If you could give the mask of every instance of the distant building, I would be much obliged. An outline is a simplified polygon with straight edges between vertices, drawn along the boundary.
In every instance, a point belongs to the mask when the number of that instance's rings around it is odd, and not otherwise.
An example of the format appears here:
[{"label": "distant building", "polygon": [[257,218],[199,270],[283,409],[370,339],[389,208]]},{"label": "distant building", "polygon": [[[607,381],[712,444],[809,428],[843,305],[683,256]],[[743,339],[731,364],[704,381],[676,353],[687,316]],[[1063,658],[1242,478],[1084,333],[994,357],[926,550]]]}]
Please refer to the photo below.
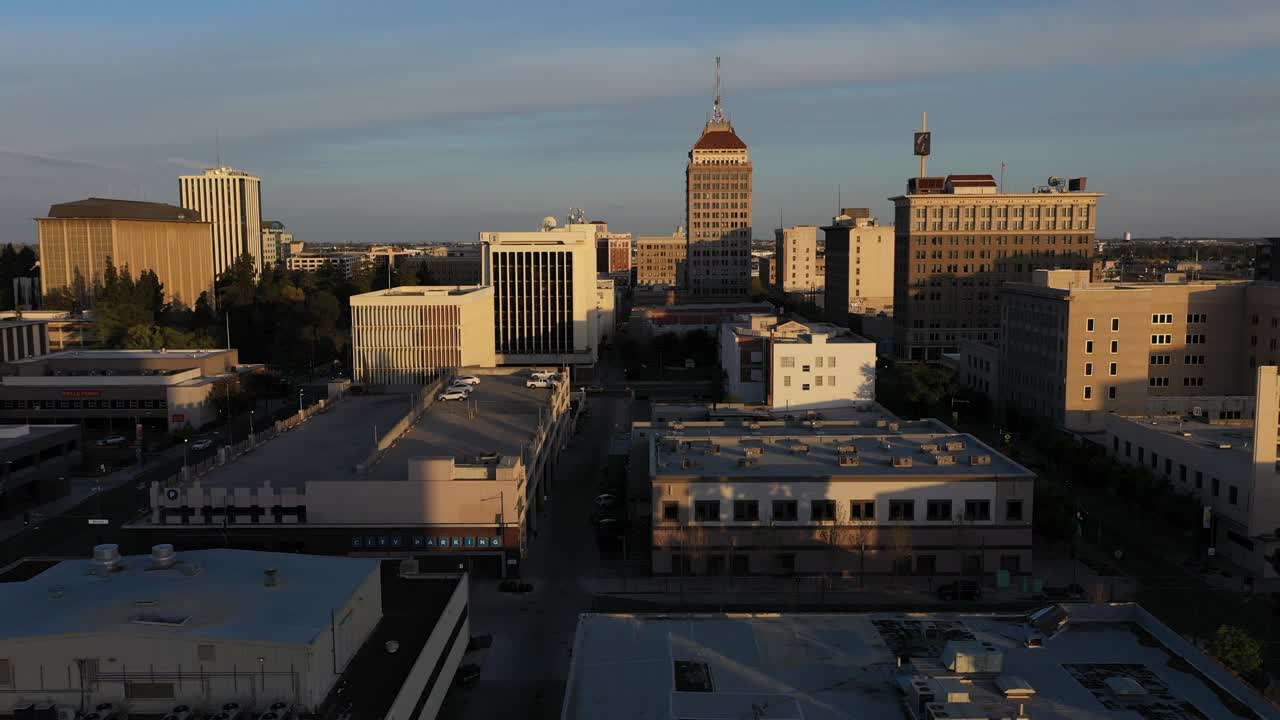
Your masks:
[{"label": "distant building", "polygon": [[495,363],[493,312],[494,288],[476,286],[464,288],[404,286],[351,296],[352,329],[353,382],[376,385],[421,385],[429,383],[442,373],[465,367],[493,367]]},{"label": "distant building", "polygon": [[866,208],[844,208],[840,215],[833,218],[832,224],[823,228],[825,239],[825,311],[837,322],[847,322],[846,315],[850,313],[873,313],[892,310],[894,290],[894,226],[880,226]]},{"label": "distant building", "polygon": [[180,176],[180,194],[182,207],[199,211],[202,218],[213,224],[213,257],[215,274],[221,274],[246,253],[253,258],[255,270],[260,272],[263,268],[261,190],[261,182],[259,177],[225,166],[207,169],[201,176]]},{"label": "distant building", "polygon": [[692,300],[734,301],[748,298],[752,289],[750,269],[753,168],[747,144],[737,135],[731,123],[723,113],[720,103],[717,63],[717,85],[713,112],[702,133],[690,151],[686,174],[686,211],[688,238],[686,296]]},{"label": "distant building", "polygon": [[1074,180],[1063,192],[1056,186],[1029,193],[1000,193],[996,182],[990,174],[910,178],[906,194],[890,198],[895,203],[894,348],[900,359],[939,360],[942,354],[957,352],[961,340],[994,341],[1000,336],[998,293],[1003,282],[1028,282],[1036,269],[1090,269],[1095,252],[1096,206],[1103,194],[1084,192],[1083,178]]},{"label": "distant building", "polygon": [[333,252],[329,253],[312,253],[289,255],[286,259],[286,266],[289,271],[315,272],[329,266],[334,266],[341,272],[343,277],[350,279],[360,265],[364,258],[362,253],[352,252]]},{"label": "distant building", "polygon": [[616,327],[617,288],[613,279],[598,279],[596,283],[595,298],[595,310],[593,320],[596,329],[597,347],[605,342],[606,338],[613,335]]},{"label": "distant building", "polygon": [[875,344],[851,333],[845,328],[826,323],[812,323],[790,320],[773,315],[756,315],[743,322],[726,322],[720,326],[719,359],[726,376],[726,393],[742,403],[762,403],[775,410],[805,410],[835,407],[866,407],[875,401]]},{"label": "distant building", "polygon": [[629,284],[632,264],[632,233],[610,232],[608,225],[605,221],[593,221],[592,224],[596,226],[596,269],[597,273],[609,275],[619,284]]},{"label": "distant building", "polygon": [[93,347],[98,344],[97,327],[90,310],[77,313],[68,311],[46,310],[25,310],[21,311],[0,311],[0,325],[5,321],[37,321],[45,324],[49,353],[71,348]]},{"label": "distant building", "polygon": [[1280,281],[1280,237],[1275,238],[1265,238],[1264,243],[1257,245],[1257,255],[1255,259],[1255,279],[1259,280]]},{"label": "distant building", "polygon": [[698,330],[714,334],[718,333],[720,325],[725,322],[742,321],[753,315],[775,314],[779,311],[770,302],[708,303],[647,306],[633,306],[629,322],[632,333],[642,337],[651,337],[662,334],[672,334],[681,335]]},{"label": "distant building", "polygon": [[50,352],[48,321],[35,319],[12,317],[0,319],[0,360],[5,363],[44,356]]},{"label": "distant building", "polygon": [[[45,294],[59,289],[90,290],[101,282],[108,261],[121,271],[127,266],[134,278],[148,269],[155,272],[168,298],[192,307],[201,293],[212,290],[216,271],[211,240],[211,223],[202,221],[199,212],[166,204],[96,198],[50,206],[49,217],[37,219],[39,235],[41,278]],[[83,288],[77,288],[77,277],[83,281]]]},{"label": "distant building", "polygon": [[781,295],[792,293],[808,294],[821,289],[825,286],[825,279],[818,271],[817,260],[818,256],[817,227],[809,225],[775,229],[775,246],[774,259],[777,269],[777,273],[771,273],[774,290]]},{"label": "distant building", "polygon": [[688,241],[682,229],[678,230],[670,236],[640,237],[636,238],[636,285],[641,286],[664,286],[673,288],[684,286],[687,261]]},{"label": "distant building", "polygon": [[406,259],[424,272],[423,284],[435,286],[467,286],[480,284],[482,275],[481,270],[481,249],[478,244],[452,246],[448,248],[436,248],[434,252],[413,257]]},{"label": "distant building", "polygon": [[262,236],[261,240],[262,254],[262,259],[264,266],[273,267],[277,264],[282,262],[291,254],[290,250],[294,241],[292,233],[287,230],[283,223],[276,221],[263,221],[262,226]]}]

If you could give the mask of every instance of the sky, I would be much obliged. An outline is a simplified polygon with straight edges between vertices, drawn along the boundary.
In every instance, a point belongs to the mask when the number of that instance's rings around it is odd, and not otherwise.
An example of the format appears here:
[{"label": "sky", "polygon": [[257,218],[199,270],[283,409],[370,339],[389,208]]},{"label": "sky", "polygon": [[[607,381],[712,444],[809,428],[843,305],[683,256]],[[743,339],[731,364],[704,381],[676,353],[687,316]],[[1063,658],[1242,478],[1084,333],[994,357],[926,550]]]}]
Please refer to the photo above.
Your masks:
[{"label": "sky", "polygon": [[0,242],[35,242],[35,222],[54,203],[99,196],[178,203],[178,177],[221,162],[261,176],[264,217],[285,222],[297,239],[314,242],[472,242],[480,231],[536,229],[543,217],[578,207],[617,230],[667,236],[683,220],[684,164],[711,108],[714,58],[722,56],[723,103],[741,137],[750,145],[755,171],[755,236],[766,239],[779,224],[823,224],[835,213],[838,199],[891,221],[891,202],[919,168],[910,141],[924,110],[934,139],[929,174],[1005,172],[1005,189],[1025,191],[1053,176],[1088,176],[1090,190],[1100,191],[1099,235],[1251,237],[1280,234],[1274,199],[1280,154],[1280,2],[1113,1],[1109,2],[818,2],[651,0],[641,3],[490,1],[483,2],[79,2],[8,0],[0,6]]}]

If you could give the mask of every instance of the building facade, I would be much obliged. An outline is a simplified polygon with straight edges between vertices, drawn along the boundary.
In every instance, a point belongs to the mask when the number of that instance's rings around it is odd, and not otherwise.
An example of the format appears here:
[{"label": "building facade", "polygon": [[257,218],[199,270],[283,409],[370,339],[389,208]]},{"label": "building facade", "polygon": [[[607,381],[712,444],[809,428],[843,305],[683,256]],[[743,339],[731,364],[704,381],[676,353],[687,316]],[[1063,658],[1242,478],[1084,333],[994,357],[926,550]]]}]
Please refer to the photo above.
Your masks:
[{"label": "building facade", "polygon": [[628,284],[631,278],[632,258],[632,233],[610,232],[607,222],[593,220],[592,224],[596,226],[596,273],[608,275],[619,284]]},{"label": "building facade", "polygon": [[41,278],[44,292],[66,289],[78,294],[101,284],[106,266],[111,263],[119,270],[127,268],[135,278],[147,269],[155,272],[168,298],[192,307],[200,294],[213,289],[215,268],[210,238],[211,226],[197,212],[164,204],[95,198],[50,206],[49,217],[37,219],[40,249]]},{"label": "building facade", "polygon": [[693,300],[730,300],[748,298],[751,288],[750,257],[752,232],[753,168],[747,144],[741,140],[721,110],[718,94],[713,113],[690,152],[686,173],[686,222],[688,242],[685,296]]},{"label": "building facade", "polygon": [[377,385],[423,385],[450,371],[465,367],[494,367],[493,288],[487,288],[401,287],[351,296],[353,371],[353,382]]},{"label": "building facade", "polygon": [[420,279],[424,285],[456,286],[480,285],[482,275],[480,245],[461,245],[447,248],[439,248],[437,253],[420,255],[407,259],[418,266]]},{"label": "building facade", "polygon": [[636,277],[635,281],[637,286],[653,286],[680,287],[684,285],[687,262],[688,240],[682,230],[678,230],[670,236],[644,237],[636,237]]},{"label": "building facade", "polygon": [[825,284],[825,278],[818,270],[818,227],[809,225],[775,229],[775,248],[774,259],[777,269],[776,273],[771,272],[771,278],[774,282],[773,288],[778,294],[797,293],[812,293],[822,289]]},{"label": "building facade", "polygon": [[494,308],[495,346],[498,364],[594,364],[597,357],[599,337],[595,321],[597,296],[595,225],[571,224],[565,227],[531,232],[480,232],[482,259],[482,284],[494,288]]},{"label": "building facade", "polygon": [[1280,361],[1280,283],[1233,281],[1187,282],[1184,275],[1171,274],[1161,283],[1091,283],[1088,271],[1037,271],[1032,283],[1009,283],[1002,288],[1002,325],[1010,330],[1000,340],[1001,403],[1005,408],[1078,431],[1100,431],[1106,414],[1141,415],[1155,398],[1188,409],[1205,397],[1249,395],[1255,367]]},{"label": "building facade", "polygon": [[825,236],[825,297],[824,310],[837,322],[847,322],[848,313],[875,313],[892,311],[894,290],[894,261],[895,231],[893,226],[883,226],[864,208],[844,208],[839,216],[834,217],[831,225],[822,228]]},{"label": "building facade", "polygon": [[900,359],[939,360],[943,353],[955,353],[962,340],[990,341],[998,339],[1000,314],[997,293],[1004,282],[1028,282],[1034,270],[1044,268],[1090,269],[1095,253],[1096,209],[1101,194],[1078,191],[1058,191],[1056,186],[1031,193],[1001,193],[990,174],[911,178],[907,194],[889,198],[895,203],[894,348]]},{"label": "building facade", "polygon": [[316,272],[326,267],[333,266],[337,268],[344,278],[350,279],[363,260],[363,254],[352,252],[336,252],[332,253],[319,253],[291,254],[286,258],[285,263],[288,270],[303,272]]},{"label": "building facade", "polygon": [[871,415],[845,420],[677,421],[634,422],[633,439],[644,452],[652,495],[652,563],[654,574],[715,575],[850,573],[982,576],[1002,569],[1017,574],[1032,570],[1033,473],[970,436],[959,434],[935,420],[907,423]]},{"label": "building facade", "polygon": [[212,235],[214,272],[219,275],[246,253],[253,258],[255,271],[259,272],[263,269],[261,190],[260,178],[226,166],[207,169],[201,176],[180,176],[180,195],[182,207],[198,211],[204,220],[213,224]]},{"label": "building facade", "polygon": [[844,407],[868,407],[875,401],[875,344],[832,324],[789,321],[773,315],[755,315],[742,322],[726,323],[720,326],[719,359],[726,376],[726,393],[739,403],[763,403],[774,410],[799,411]]},{"label": "building facade", "polygon": [[289,232],[281,221],[263,221],[262,226],[262,235],[261,242],[263,266],[270,268],[284,261],[290,254],[290,250],[294,241],[293,234]]},{"label": "building facade", "polygon": [[13,318],[11,319],[0,319],[0,362],[6,363],[43,356],[50,352],[49,321]]}]

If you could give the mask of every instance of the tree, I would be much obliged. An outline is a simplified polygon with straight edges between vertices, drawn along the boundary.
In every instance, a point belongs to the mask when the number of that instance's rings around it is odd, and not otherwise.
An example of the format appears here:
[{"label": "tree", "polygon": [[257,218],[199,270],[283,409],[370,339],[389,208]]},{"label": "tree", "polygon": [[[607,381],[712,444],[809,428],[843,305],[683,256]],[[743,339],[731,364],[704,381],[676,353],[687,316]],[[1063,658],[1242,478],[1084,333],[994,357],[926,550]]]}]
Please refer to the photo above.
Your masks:
[{"label": "tree", "polygon": [[1253,672],[1262,666],[1263,660],[1261,644],[1246,629],[1236,626],[1222,625],[1217,630],[1211,644],[1211,652],[1227,667],[1238,674],[1245,675]]},{"label": "tree", "polygon": [[904,399],[907,403],[920,410],[929,410],[939,407],[957,394],[959,388],[954,373],[946,369],[919,363],[900,363],[894,366],[893,374]]}]

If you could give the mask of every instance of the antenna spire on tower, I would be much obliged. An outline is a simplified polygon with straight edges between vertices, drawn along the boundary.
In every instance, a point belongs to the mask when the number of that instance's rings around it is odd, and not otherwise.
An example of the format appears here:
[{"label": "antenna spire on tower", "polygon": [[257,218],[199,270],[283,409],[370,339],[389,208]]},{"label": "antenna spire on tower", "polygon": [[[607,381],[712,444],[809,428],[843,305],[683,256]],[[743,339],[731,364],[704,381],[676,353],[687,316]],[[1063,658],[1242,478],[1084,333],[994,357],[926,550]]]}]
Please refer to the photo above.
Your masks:
[{"label": "antenna spire on tower", "polygon": [[215,144],[216,166],[221,167],[222,166],[220,158],[220,131],[217,129],[215,129]]},{"label": "antenna spire on tower", "polygon": [[721,123],[725,122],[725,117],[722,110],[721,103],[720,59],[720,56],[715,56],[714,101],[711,122]]}]

